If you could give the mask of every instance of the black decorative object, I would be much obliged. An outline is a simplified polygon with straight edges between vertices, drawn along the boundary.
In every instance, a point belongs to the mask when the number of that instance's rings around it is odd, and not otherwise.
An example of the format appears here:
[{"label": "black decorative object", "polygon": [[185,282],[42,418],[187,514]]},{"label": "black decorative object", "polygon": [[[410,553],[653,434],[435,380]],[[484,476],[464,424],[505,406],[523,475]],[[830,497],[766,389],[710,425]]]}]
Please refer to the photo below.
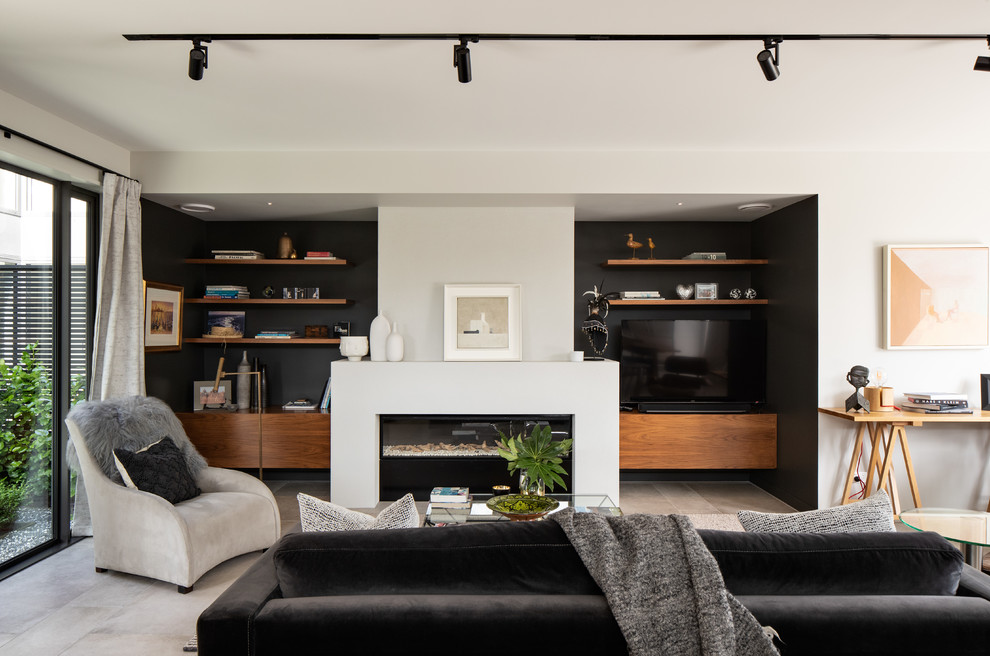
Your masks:
[{"label": "black decorative object", "polygon": [[757,298],[757,293],[755,289],[751,288],[747,288],[743,294],[746,299],[752,300]]},{"label": "black decorative object", "polygon": [[981,409],[984,411],[990,411],[990,374],[981,374]]},{"label": "black decorative object", "polygon": [[263,364],[260,367],[260,382],[259,380],[262,410],[270,405],[269,388],[267,373],[267,365]]},{"label": "black decorative object", "polygon": [[618,298],[619,294],[615,292],[605,294],[603,288],[604,280],[601,287],[596,286],[591,290],[584,292],[585,296],[590,295],[588,302],[589,317],[582,321],[581,329],[588,339],[596,355],[602,357],[608,342],[608,329],[604,320],[608,313],[609,300]]},{"label": "black decorative object", "polygon": [[854,393],[847,398],[845,404],[846,411],[861,409],[870,413],[870,406],[868,401],[860,390],[868,384],[869,369],[860,365],[854,365],[847,374],[846,379],[855,389]]},{"label": "black decorative object", "polygon": [[737,300],[742,298],[742,291],[738,288],[734,288],[730,290],[729,294],[729,298]]},{"label": "black decorative object", "polygon": [[270,284],[264,288],[262,293],[265,298],[274,298],[275,293],[273,288]]},{"label": "black decorative object", "polygon": [[[260,381],[260,377],[250,376],[251,382],[250,403],[250,407],[254,409],[258,408],[258,386]],[[256,372],[260,372],[260,361],[258,357],[254,357],[251,371]]]}]

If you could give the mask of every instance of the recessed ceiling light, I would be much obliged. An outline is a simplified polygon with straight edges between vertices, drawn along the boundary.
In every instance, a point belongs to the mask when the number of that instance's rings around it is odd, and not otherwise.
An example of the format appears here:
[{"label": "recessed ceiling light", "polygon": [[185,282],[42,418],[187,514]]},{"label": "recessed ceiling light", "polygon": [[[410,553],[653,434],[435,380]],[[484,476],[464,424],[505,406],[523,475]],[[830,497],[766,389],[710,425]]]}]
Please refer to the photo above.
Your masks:
[{"label": "recessed ceiling light", "polygon": [[772,205],[766,203],[762,203],[759,202],[755,203],[750,203],[737,206],[738,211],[744,212],[761,211],[767,211],[772,209]]},{"label": "recessed ceiling light", "polygon": [[215,207],[211,205],[198,203],[185,203],[180,204],[179,209],[187,212],[204,213],[215,211]]}]

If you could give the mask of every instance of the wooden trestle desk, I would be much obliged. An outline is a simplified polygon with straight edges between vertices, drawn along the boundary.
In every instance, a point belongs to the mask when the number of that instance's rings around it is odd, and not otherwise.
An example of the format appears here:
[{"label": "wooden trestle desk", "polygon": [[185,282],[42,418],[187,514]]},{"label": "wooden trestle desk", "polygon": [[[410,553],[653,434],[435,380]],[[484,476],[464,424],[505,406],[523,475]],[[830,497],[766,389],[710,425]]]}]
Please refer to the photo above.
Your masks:
[{"label": "wooden trestle desk", "polygon": [[842,408],[819,408],[820,413],[854,422],[856,434],[841,501],[843,505],[851,502],[850,495],[864,439],[864,426],[869,434],[871,445],[863,497],[870,495],[875,473],[877,474],[876,489],[888,488],[895,515],[902,512],[892,471],[893,463],[893,452],[897,444],[901,446],[907,477],[915,507],[922,507],[908,444],[906,426],[920,427],[926,424],[963,423],[990,423],[990,412],[974,410],[973,414],[952,414],[936,415],[898,411],[868,413],[851,411],[847,412]]}]

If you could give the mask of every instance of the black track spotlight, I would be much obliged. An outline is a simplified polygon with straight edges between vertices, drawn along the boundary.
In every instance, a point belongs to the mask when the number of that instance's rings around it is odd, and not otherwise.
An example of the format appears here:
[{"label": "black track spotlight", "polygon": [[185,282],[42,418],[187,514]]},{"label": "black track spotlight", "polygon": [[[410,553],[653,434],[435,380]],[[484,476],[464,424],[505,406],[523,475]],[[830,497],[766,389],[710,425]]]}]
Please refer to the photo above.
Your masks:
[{"label": "black track spotlight", "polygon": [[771,81],[775,80],[780,76],[779,63],[779,44],[782,39],[774,39],[768,38],[764,40],[764,50],[758,53],[757,60],[767,81]]},{"label": "black track spotlight", "polygon": [[[208,67],[208,50],[207,46],[202,45],[203,39],[193,39],[193,47],[190,51],[189,56],[188,75],[193,80],[202,80],[204,74],[204,70]],[[210,42],[208,39],[204,41]]]},{"label": "black track spotlight", "polygon": [[[461,39],[459,44],[454,46],[453,55],[453,65],[457,70],[459,83],[469,83],[472,79],[470,52],[467,44],[469,39]],[[478,39],[470,39],[476,42]]]},{"label": "black track spotlight", "polygon": [[[986,56],[978,56],[974,65],[974,70],[979,71],[985,71],[990,72],[990,57]],[[990,36],[988,36],[988,47],[990,47]]]}]

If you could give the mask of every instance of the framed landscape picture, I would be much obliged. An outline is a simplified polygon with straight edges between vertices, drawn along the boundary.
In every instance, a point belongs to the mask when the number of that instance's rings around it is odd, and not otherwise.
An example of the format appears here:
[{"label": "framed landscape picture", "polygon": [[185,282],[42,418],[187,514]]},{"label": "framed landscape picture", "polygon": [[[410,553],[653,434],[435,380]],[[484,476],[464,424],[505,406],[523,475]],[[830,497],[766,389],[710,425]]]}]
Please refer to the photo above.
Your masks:
[{"label": "framed landscape picture", "polygon": [[898,246],[884,246],[884,347],[888,349],[923,349],[984,348],[990,344],[990,248],[982,245],[928,245]]},{"label": "framed landscape picture", "polygon": [[181,335],[182,325],[183,287],[158,282],[144,281],[144,339],[146,352],[176,351],[181,350],[182,339]]},{"label": "framed landscape picture", "polygon": [[517,361],[521,359],[521,326],[520,305],[521,285],[515,284],[483,285],[449,284],[444,286],[444,361],[479,361],[498,360]]}]

